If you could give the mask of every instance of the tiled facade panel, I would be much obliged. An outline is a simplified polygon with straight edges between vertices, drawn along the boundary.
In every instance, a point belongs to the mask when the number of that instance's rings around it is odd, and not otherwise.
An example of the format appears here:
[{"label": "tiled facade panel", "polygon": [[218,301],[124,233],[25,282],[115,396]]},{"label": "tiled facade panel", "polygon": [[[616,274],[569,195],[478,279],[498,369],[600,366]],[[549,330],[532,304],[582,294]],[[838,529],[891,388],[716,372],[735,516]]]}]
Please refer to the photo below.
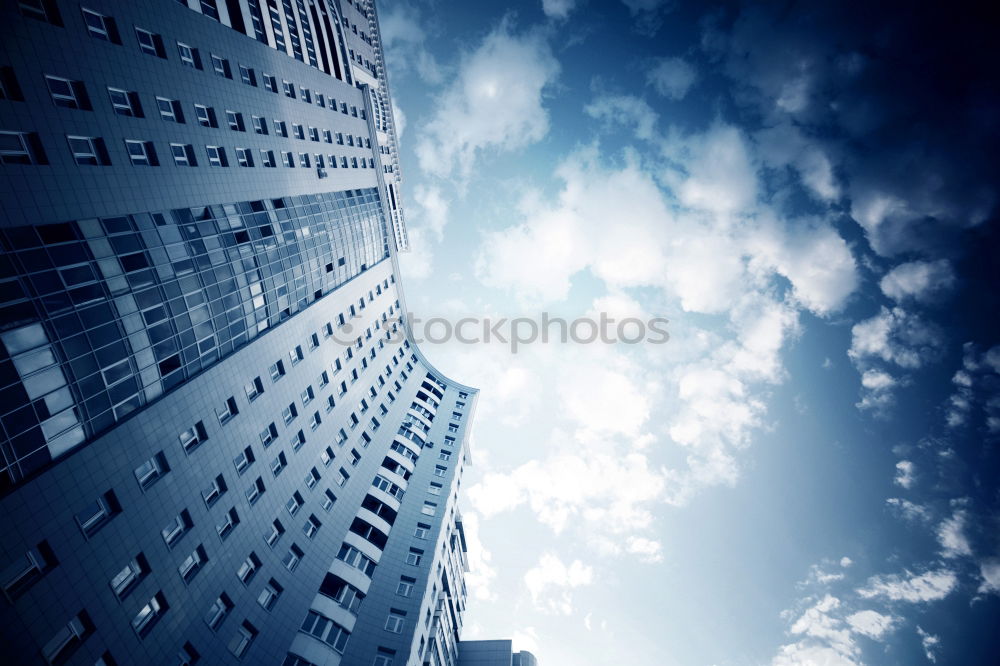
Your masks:
[{"label": "tiled facade panel", "polygon": [[0,333],[0,378],[3,467],[5,488],[184,381],[389,255],[377,190],[366,190],[189,208],[1,230],[5,253],[2,261],[0,317],[6,330]]},{"label": "tiled facade panel", "polygon": [[[4,177],[0,183],[0,226],[52,223],[81,218],[113,216],[143,210],[167,210],[220,201],[243,201],[372,187],[377,184],[379,154],[365,117],[365,93],[356,87],[300,63],[169,0],[138,0],[134,2],[90,0],[80,3],[57,0],[63,27],[26,17],[15,11],[5,11],[4,37],[0,44],[0,64],[9,67],[21,91],[23,100],[0,99],[0,131],[36,132],[47,164],[3,164]],[[57,106],[50,94],[45,75],[81,82],[90,110]],[[66,136],[102,138],[110,165],[79,165],[75,161]],[[81,5],[113,18],[121,44],[98,39],[87,32]],[[151,142],[160,166],[135,166],[130,162],[125,140]],[[143,117],[116,114],[108,87],[135,92]],[[160,35],[166,59],[142,52],[135,28]],[[184,123],[162,119],[156,97],[179,101]],[[191,145],[197,166],[177,166],[171,152],[171,143]],[[197,48],[201,70],[182,64],[177,42]],[[223,148],[228,166],[210,166],[206,145]],[[212,109],[217,127],[199,125],[195,104]],[[232,80],[214,73],[212,54],[227,60]],[[239,167],[235,149],[248,148],[254,167]],[[243,131],[229,129],[226,111],[242,114]],[[242,83],[239,65],[253,69],[256,86]],[[253,115],[266,120],[268,135],[255,133]],[[274,153],[275,168],[263,167],[262,150]],[[275,78],[276,93],[265,89],[265,73]],[[284,95],[283,81],[294,85],[295,100]],[[317,153],[325,159],[323,179],[315,166]],[[288,138],[278,135],[275,120],[286,124]],[[282,153],[291,153],[295,167],[284,166]],[[308,154],[310,167],[302,167],[300,154]],[[302,126],[304,139],[295,138],[295,125]],[[317,129],[319,141],[311,140],[309,127]],[[323,94],[325,107],[317,105],[317,94]],[[302,90],[309,90],[311,102],[304,101]],[[330,154],[336,157],[337,168],[331,166]]]}]

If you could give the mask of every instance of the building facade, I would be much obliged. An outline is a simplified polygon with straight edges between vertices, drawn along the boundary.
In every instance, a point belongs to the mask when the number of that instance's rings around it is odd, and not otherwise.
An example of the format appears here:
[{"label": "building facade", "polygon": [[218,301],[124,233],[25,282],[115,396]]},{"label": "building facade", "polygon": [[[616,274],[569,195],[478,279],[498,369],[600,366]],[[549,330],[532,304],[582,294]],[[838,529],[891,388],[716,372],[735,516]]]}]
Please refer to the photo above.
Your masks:
[{"label": "building facade", "polygon": [[15,663],[87,664],[224,663],[420,665],[456,664],[464,604],[465,538],[457,503],[477,391],[441,376],[409,339],[396,253],[406,249],[396,139],[374,4],[368,0],[3,0],[0,51],[0,499],[4,537],[0,542],[0,650]]},{"label": "building facade", "polygon": [[532,653],[523,650],[517,652],[513,652],[513,645],[511,639],[501,639],[499,640],[464,640],[459,643],[459,651],[458,666],[538,666],[538,662]]}]

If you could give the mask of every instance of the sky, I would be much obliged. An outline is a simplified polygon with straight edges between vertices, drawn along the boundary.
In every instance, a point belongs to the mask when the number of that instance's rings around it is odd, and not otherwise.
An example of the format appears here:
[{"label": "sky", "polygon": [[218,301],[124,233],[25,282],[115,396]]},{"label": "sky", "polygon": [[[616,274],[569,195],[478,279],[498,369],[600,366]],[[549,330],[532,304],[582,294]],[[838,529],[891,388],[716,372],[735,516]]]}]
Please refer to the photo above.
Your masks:
[{"label": "sky", "polygon": [[404,204],[412,251],[400,257],[407,308],[420,319],[601,318],[667,319],[668,341],[507,344],[421,343],[427,358],[448,377],[481,389],[461,495],[471,566],[464,638],[510,638],[544,665],[723,665],[994,664],[1000,659],[1000,454],[1000,365],[997,207],[1000,101],[994,21],[967,8],[952,15],[883,3],[852,12],[844,3],[689,4],[659,0],[526,0],[518,3],[384,0],[378,8],[400,141]]}]

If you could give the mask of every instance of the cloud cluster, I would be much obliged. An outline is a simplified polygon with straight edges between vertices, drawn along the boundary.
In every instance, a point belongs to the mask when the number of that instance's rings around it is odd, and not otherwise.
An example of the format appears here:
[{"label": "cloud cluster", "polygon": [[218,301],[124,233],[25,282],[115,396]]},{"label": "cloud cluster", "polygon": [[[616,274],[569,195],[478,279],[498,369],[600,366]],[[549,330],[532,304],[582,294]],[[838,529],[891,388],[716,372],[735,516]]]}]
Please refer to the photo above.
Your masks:
[{"label": "cloud cluster", "polygon": [[957,587],[958,579],[954,571],[946,567],[918,574],[908,572],[883,576],[872,576],[866,586],[858,590],[858,594],[865,598],[883,598],[894,601],[902,601],[914,603],[940,600],[947,596]]},{"label": "cloud cluster", "polygon": [[542,9],[544,14],[548,17],[553,19],[562,20],[566,19],[576,8],[578,0],[542,0]]},{"label": "cloud cluster", "polygon": [[568,615],[573,612],[572,592],[576,588],[592,584],[594,580],[593,568],[577,559],[565,564],[556,554],[549,552],[542,555],[538,563],[524,574],[524,580],[533,602],[539,609],[551,613]]},{"label": "cloud cluster", "polygon": [[469,175],[477,155],[485,151],[505,151],[519,149],[541,139],[549,129],[549,116],[543,105],[543,94],[554,81],[560,68],[545,39],[538,33],[516,34],[509,20],[505,20],[473,51],[462,56],[456,76],[435,99],[433,114],[422,128],[415,148],[422,170],[444,178],[456,172],[461,178]]},{"label": "cloud cluster", "polygon": [[966,343],[963,347],[962,367],[954,373],[952,380],[955,391],[949,399],[947,414],[947,425],[953,429],[969,424],[977,410],[981,410],[983,430],[992,438],[1000,433],[1000,346],[994,347],[985,352],[980,352],[974,344]]},{"label": "cloud cluster", "polygon": [[880,281],[880,288],[886,296],[898,302],[910,300],[928,302],[936,301],[949,292],[954,286],[956,279],[948,259],[940,259],[935,261],[915,261],[899,264],[889,271]]},{"label": "cloud cluster", "polygon": [[647,83],[660,95],[668,99],[676,101],[683,99],[697,80],[697,73],[694,67],[686,60],[676,57],[659,59],[647,74]]},{"label": "cloud cluster", "polygon": [[[913,250],[933,255],[952,244],[963,229],[986,221],[997,202],[998,165],[990,156],[998,152],[1000,136],[992,130],[992,112],[998,101],[987,60],[977,56],[993,42],[986,16],[969,10],[948,27],[962,39],[941,39],[938,14],[929,8],[903,12],[883,12],[875,23],[864,25],[834,2],[819,2],[802,11],[765,3],[744,6],[737,12],[715,14],[707,23],[701,40],[705,54],[716,61],[731,79],[733,98],[740,107],[755,112],[768,127],[796,126],[823,155],[836,155],[836,169],[845,174],[851,214],[864,230],[872,248],[886,257]],[[921,133],[912,132],[914,109],[919,109]],[[955,72],[961,72],[963,85],[956,85]]]},{"label": "cloud cluster", "polygon": [[916,370],[939,357],[944,346],[944,335],[938,326],[901,307],[888,308],[883,306],[879,313],[854,325],[851,330],[852,340],[848,355],[857,368],[862,372],[862,400],[858,404],[859,408],[881,414],[893,403],[893,389],[906,380],[892,375],[891,371]]}]

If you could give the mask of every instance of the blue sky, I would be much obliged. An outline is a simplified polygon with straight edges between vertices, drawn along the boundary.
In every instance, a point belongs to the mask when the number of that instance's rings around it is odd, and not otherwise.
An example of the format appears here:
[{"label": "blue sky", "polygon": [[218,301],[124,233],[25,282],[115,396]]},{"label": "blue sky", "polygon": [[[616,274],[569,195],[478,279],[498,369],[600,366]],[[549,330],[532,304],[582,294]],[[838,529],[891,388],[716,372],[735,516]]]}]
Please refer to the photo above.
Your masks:
[{"label": "blue sky", "polygon": [[1000,501],[997,486],[1000,422],[996,221],[999,87],[988,20],[969,13],[954,19],[907,10],[851,14],[837,5],[680,4],[658,0],[535,0],[518,4],[385,0],[380,17],[401,138],[405,201],[412,251],[401,258],[408,307],[418,317],[608,316],[670,319],[668,344],[533,344],[512,354],[506,344],[423,344],[430,360],[452,378],[482,388],[463,497],[472,566],[465,638],[511,637],[545,664],[724,665],[993,664],[1000,653]]}]

